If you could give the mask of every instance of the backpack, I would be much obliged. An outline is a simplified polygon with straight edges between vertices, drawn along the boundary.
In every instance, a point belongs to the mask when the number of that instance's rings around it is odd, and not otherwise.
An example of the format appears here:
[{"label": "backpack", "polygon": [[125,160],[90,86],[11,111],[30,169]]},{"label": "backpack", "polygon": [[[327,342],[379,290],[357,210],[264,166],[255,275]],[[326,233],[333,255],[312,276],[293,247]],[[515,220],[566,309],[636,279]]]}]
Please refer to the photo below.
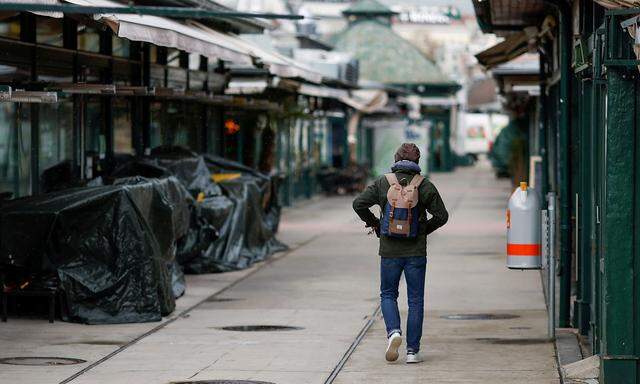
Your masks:
[{"label": "backpack", "polygon": [[419,213],[417,205],[419,201],[419,186],[425,178],[420,175],[415,175],[407,186],[401,186],[395,174],[391,173],[385,175],[385,176],[390,185],[387,195],[387,202],[384,208],[381,224],[381,234],[387,236],[391,237],[412,238],[417,237],[419,224]]}]

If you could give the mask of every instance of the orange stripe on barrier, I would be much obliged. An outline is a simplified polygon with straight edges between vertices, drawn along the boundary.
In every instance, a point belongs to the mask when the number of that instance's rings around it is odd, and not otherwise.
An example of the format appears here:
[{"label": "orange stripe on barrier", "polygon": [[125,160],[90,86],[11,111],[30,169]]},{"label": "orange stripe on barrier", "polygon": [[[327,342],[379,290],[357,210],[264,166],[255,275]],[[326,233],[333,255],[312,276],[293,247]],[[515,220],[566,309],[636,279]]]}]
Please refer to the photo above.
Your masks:
[{"label": "orange stripe on barrier", "polygon": [[541,248],[540,244],[507,244],[507,256],[539,256]]}]

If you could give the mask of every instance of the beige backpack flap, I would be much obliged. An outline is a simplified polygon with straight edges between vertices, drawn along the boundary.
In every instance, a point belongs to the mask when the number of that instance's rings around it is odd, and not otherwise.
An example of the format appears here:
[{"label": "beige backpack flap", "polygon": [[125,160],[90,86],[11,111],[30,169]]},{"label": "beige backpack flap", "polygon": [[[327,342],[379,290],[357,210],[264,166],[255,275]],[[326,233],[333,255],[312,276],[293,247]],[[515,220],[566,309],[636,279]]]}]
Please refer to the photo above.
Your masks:
[{"label": "beige backpack flap", "polygon": [[402,188],[399,183],[395,174],[389,173],[384,175],[385,176],[390,185],[389,189],[387,193],[387,199],[392,208],[391,210],[389,218],[391,222],[393,219],[393,214],[396,207],[401,197]]},{"label": "beige backpack flap", "polygon": [[416,206],[419,200],[419,186],[425,178],[420,175],[415,175],[412,179],[408,186],[405,188],[406,192],[405,199],[407,202],[408,208],[412,208]]}]

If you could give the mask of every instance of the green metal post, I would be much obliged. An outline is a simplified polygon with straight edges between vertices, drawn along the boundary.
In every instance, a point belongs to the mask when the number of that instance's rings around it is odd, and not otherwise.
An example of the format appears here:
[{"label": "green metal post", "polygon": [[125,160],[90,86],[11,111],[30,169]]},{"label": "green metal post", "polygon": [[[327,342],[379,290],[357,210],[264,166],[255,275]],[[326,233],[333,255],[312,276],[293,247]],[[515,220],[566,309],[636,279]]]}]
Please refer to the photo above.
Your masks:
[{"label": "green metal post", "polygon": [[638,313],[635,275],[638,261],[634,256],[634,221],[634,179],[637,166],[634,150],[636,114],[635,83],[631,75],[626,73],[624,68],[610,67],[607,72],[608,87],[605,165],[603,220],[602,224],[604,252],[603,264],[601,268],[602,278],[602,335],[600,384],[630,384],[638,382],[638,361],[636,345],[638,325]]},{"label": "green metal post", "polygon": [[[546,66],[547,57],[543,50],[540,50],[539,55],[540,77],[539,81],[540,91],[540,109],[539,132],[538,140],[539,142],[539,155],[542,159],[541,164],[542,173],[541,178],[541,185],[537,187],[539,188],[542,196],[546,196],[549,191],[548,182],[548,168],[547,143],[548,121],[547,115],[548,111],[547,102],[548,104],[546,77],[547,79]],[[542,199],[542,208],[546,209],[547,204],[546,199]]]},{"label": "green metal post", "polygon": [[560,111],[558,132],[559,148],[558,159],[559,183],[558,187],[559,193],[559,215],[560,219],[559,232],[560,285],[559,306],[559,327],[570,327],[571,269],[571,223],[570,219],[571,211],[571,184],[569,179],[570,171],[569,153],[570,149],[569,134],[571,123],[570,99],[571,91],[571,83],[572,17],[571,6],[565,0],[545,0],[549,3],[557,7],[559,15],[559,49],[561,78],[560,79]]},{"label": "green metal post", "polygon": [[579,176],[578,212],[576,218],[579,233],[578,251],[578,295],[576,303],[577,311],[577,326],[581,334],[587,335],[590,329],[591,277],[591,262],[592,250],[591,245],[593,216],[592,211],[593,207],[591,169],[591,154],[593,150],[591,139],[591,112],[592,84],[591,79],[583,79],[581,85],[580,104],[579,149],[580,147]]}]

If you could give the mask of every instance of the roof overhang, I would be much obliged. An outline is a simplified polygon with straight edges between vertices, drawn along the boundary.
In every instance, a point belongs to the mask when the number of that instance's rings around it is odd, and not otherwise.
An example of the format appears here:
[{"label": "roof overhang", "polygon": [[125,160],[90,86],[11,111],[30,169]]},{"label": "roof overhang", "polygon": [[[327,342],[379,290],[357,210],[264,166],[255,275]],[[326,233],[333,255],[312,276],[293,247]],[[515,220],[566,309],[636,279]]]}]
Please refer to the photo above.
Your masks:
[{"label": "roof overhang", "polygon": [[485,69],[489,69],[512,60],[527,52],[534,50],[537,42],[538,35],[538,31],[537,27],[524,27],[522,32],[515,33],[509,36],[503,41],[475,55],[478,61]]},{"label": "roof overhang", "polygon": [[544,0],[511,1],[499,0],[472,0],[476,14],[478,23],[482,31],[486,33],[494,33],[501,34],[516,31],[521,31],[524,27],[534,25],[540,25],[545,16],[549,14],[549,8]]}]

